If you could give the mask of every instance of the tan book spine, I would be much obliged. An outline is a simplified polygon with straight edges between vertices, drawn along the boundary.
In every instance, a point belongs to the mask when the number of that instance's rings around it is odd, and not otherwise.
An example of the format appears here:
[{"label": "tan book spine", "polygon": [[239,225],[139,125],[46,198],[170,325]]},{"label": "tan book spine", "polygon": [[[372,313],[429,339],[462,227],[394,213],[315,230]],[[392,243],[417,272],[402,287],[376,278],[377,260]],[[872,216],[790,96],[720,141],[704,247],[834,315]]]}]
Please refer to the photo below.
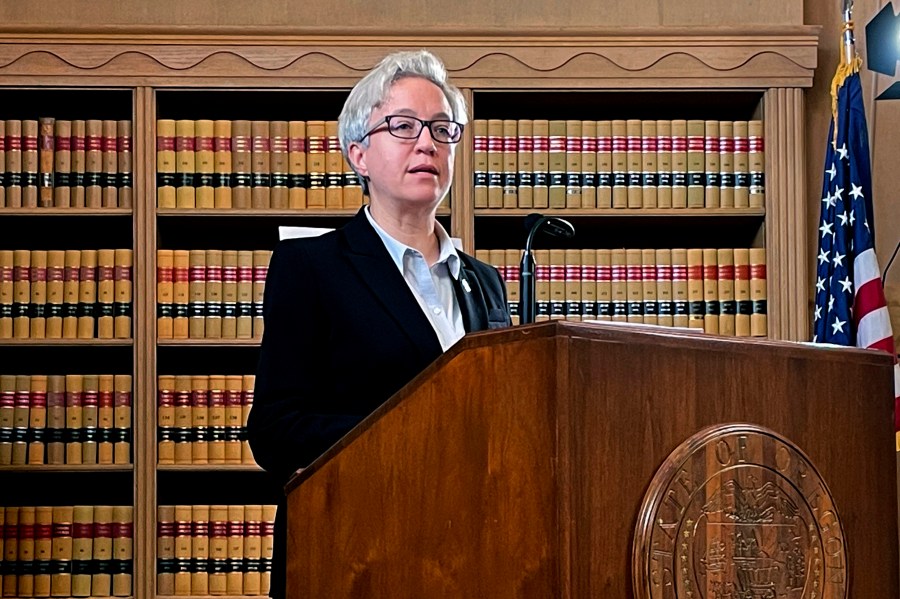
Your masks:
[{"label": "tan book spine", "polygon": [[209,383],[208,402],[209,406],[208,415],[208,429],[209,433],[208,444],[208,464],[225,464],[225,456],[226,425],[225,404],[225,377],[221,375],[209,375]]},{"label": "tan book spine", "polygon": [[677,327],[689,327],[691,305],[689,300],[688,285],[688,273],[687,250],[682,248],[672,249],[672,279],[673,301],[673,325]]},{"label": "tan book spine", "polygon": [[688,143],[687,120],[673,120],[671,125],[672,137],[672,208],[684,208],[688,206],[687,200],[688,196]]},{"label": "tan book spine", "polygon": [[46,314],[47,292],[47,250],[31,250],[30,280],[30,337],[34,339],[41,339],[46,338]]},{"label": "tan book spine", "polygon": [[548,167],[549,171],[549,209],[566,208],[566,121],[560,120],[550,120],[549,125]]},{"label": "tan book spine", "polygon": [[262,339],[264,325],[263,312],[264,290],[268,267],[272,252],[268,250],[254,250],[253,256],[253,337],[257,339]]},{"label": "tan book spine", "polygon": [[64,299],[62,329],[62,335],[64,339],[73,339],[77,338],[79,307],[80,272],[81,256],[81,250],[65,250],[65,266],[63,288]]},{"label": "tan book spine", "polygon": [[627,266],[627,253],[625,249],[613,249],[610,253],[611,294],[612,310],[611,317],[613,321],[628,321],[628,289]]},{"label": "tan book spine", "polygon": [[131,453],[132,407],[132,390],[133,380],[132,375],[114,375],[114,464],[132,464]]},{"label": "tan book spine", "polygon": [[518,183],[517,179],[518,165],[518,124],[516,120],[502,120],[502,208],[518,208]]},{"label": "tan book spine", "polygon": [[126,339],[131,337],[132,311],[132,279],[133,249],[115,249],[114,254],[114,337],[118,339]]},{"label": "tan book spine", "polygon": [[270,141],[271,187],[270,204],[273,209],[284,210],[289,208],[289,164],[290,160],[289,149],[289,125],[287,121],[272,121],[270,125]]},{"label": "tan book spine", "polygon": [[642,208],[657,208],[659,200],[658,195],[659,180],[658,175],[658,149],[657,120],[642,120],[641,125],[641,163]]},{"label": "tan book spine", "polygon": [[93,557],[94,518],[93,513],[93,506],[82,506],[73,507],[72,546],[72,571],[71,588],[73,597],[87,597],[91,595],[92,586],[91,569],[91,561]]},{"label": "tan book spine", "polygon": [[176,208],[196,208],[195,171],[195,156],[196,152],[195,139],[196,124],[194,120],[176,120],[175,126],[176,130],[175,144],[176,164],[176,176],[175,180]]},{"label": "tan book spine", "polygon": [[177,375],[175,379],[174,410],[174,458],[175,464],[190,464],[192,459],[192,440],[193,436],[192,421],[192,395],[191,390],[192,380],[190,375]]},{"label": "tan book spine", "polygon": [[274,525],[276,514],[277,506],[273,505],[262,505],[262,511],[261,534],[261,561],[260,570],[261,574],[260,589],[260,594],[267,597],[271,589],[271,583],[272,561],[274,554]]},{"label": "tan book spine", "polygon": [[39,121],[38,146],[39,160],[38,205],[42,207],[54,207],[54,195],[53,191],[54,177],[55,137],[54,133],[55,123],[55,118],[41,117]]},{"label": "tan book spine", "polygon": [[642,270],[642,254],[640,249],[629,249],[625,250],[626,264],[627,322],[644,323],[644,304]]},{"label": "tan book spine", "polygon": [[66,464],[81,464],[83,453],[83,405],[84,375],[66,375]]},{"label": "tan book spine", "polygon": [[[0,207],[7,207],[6,200],[6,186],[8,185],[6,171],[6,121],[0,118]],[[0,575],[0,594],[2,594],[2,575]]]},{"label": "tan book spine", "polygon": [[749,208],[765,208],[765,166],[764,143],[764,133],[763,122],[759,120],[748,121],[748,154],[749,176]]},{"label": "tan book spine", "polygon": [[656,251],[653,249],[641,249],[641,276],[642,282],[643,320],[644,324],[659,325],[659,305],[657,287]]},{"label": "tan book spine", "polygon": [[37,120],[22,120],[22,206],[28,208],[35,208],[39,206],[38,197],[39,167],[38,137],[39,127]]},{"label": "tan book spine", "polygon": [[191,427],[192,431],[191,444],[191,464],[207,464],[209,460],[209,376],[195,375],[191,377]]},{"label": "tan book spine", "polygon": [[12,447],[14,435],[15,403],[16,395],[16,375],[6,375],[0,374],[0,465],[10,465],[12,462]]},{"label": "tan book spine", "polygon": [[670,327],[674,324],[673,320],[674,308],[672,282],[672,253],[671,249],[661,248],[655,250],[656,280],[656,291],[658,306],[658,320],[657,324]]},{"label": "tan book spine", "polygon": [[60,465],[65,463],[66,447],[66,438],[65,440],[67,422],[66,405],[66,377],[62,375],[48,375],[47,411],[47,435],[46,444],[47,464]]},{"label": "tan book spine", "polygon": [[542,119],[535,119],[533,123],[533,187],[533,207],[537,209],[549,208],[549,121]]},{"label": "tan book spine", "polygon": [[98,263],[97,268],[97,337],[101,339],[114,339],[115,327],[115,317],[114,313],[115,301],[115,249],[102,249],[97,252]]},{"label": "tan book spine", "polygon": [[565,306],[564,310],[565,314],[565,319],[571,321],[581,321],[582,290],[581,267],[581,249],[565,249],[564,254]]},{"label": "tan book spine", "polygon": [[581,208],[592,209],[597,207],[597,121],[587,120],[582,122],[581,153]]},{"label": "tan book spine", "polygon": [[89,208],[99,208],[103,206],[102,188],[103,176],[103,123],[100,119],[85,120],[85,206]]},{"label": "tan book spine", "polygon": [[[352,168],[346,158],[342,154],[343,178],[343,208],[348,209],[357,209],[363,206],[364,200],[360,178]],[[441,206],[447,205],[448,208],[450,195],[449,192],[442,201]]]},{"label": "tan book spine", "polygon": [[307,131],[307,163],[308,177],[307,208],[324,209],[326,206],[326,192],[325,188],[326,180],[326,138],[324,121],[307,121],[306,127]]},{"label": "tan book spine", "polygon": [[517,168],[517,204],[519,208],[533,208],[534,202],[534,121],[529,119],[521,119],[516,122],[517,138],[516,144],[517,154],[516,160]]},{"label": "tan book spine", "polygon": [[734,123],[731,121],[719,121],[719,166],[720,170],[719,185],[720,206],[723,208],[733,208],[735,199],[734,192],[735,185],[734,168]]},{"label": "tan book spine", "polygon": [[29,418],[28,427],[30,431],[30,437],[28,445],[28,464],[40,465],[46,463],[46,437],[48,381],[46,375],[32,375],[30,379],[29,400]]},{"label": "tan book spine", "polygon": [[232,207],[231,177],[232,173],[232,124],[230,120],[215,120],[213,124],[213,141],[214,163],[213,174],[214,204],[215,208],[223,209]]},{"label": "tan book spine", "polygon": [[237,309],[236,338],[241,339],[249,339],[253,337],[253,252],[242,250],[237,252]]},{"label": "tan book spine", "polygon": [[163,209],[171,209],[176,207],[176,192],[175,188],[176,176],[176,167],[175,138],[176,130],[175,121],[170,119],[157,119],[157,130],[156,146],[157,154],[156,176],[157,196],[157,207]]},{"label": "tan book spine", "polygon": [[729,336],[736,336],[735,321],[736,306],[734,290],[734,249],[724,248],[717,250],[717,291],[719,303],[719,334]]},{"label": "tan book spine", "polygon": [[111,593],[111,577],[113,554],[113,507],[106,505],[98,505],[93,507],[93,537],[92,558],[95,568],[91,578],[91,594],[96,597],[108,597]]},{"label": "tan book spine", "polygon": [[79,279],[78,304],[79,309],[77,337],[81,339],[89,339],[95,337],[97,286],[98,250],[81,250],[81,257]]},{"label": "tan book spine", "polygon": [[765,248],[749,248],[750,276],[750,297],[753,307],[750,324],[751,336],[758,337],[767,337],[767,295],[766,252]]},{"label": "tan book spine", "polygon": [[60,339],[63,335],[64,291],[65,267],[65,251],[59,250],[51,250],[47,252],[46,299],[46,337],[52,339]]},{"label": "tan book spine", "polygon": [[551,249],[549,252],[549,261],[548,265],[549,277],[549,315],[550,319],[565,319],[566,296],[565,275],[565,251],[561,249]]},{"label": "tan book spine", "polygon": [[270,136],[270,123],[266,121],[251,121],[251,128],[252,143],[251,148],[252,187],[251,196],[251,209],[266,209],[271,208],[271,159]]},{"label": "tan book spine", "polygon": [[612,120],[611,125],[611,157],[612,179],[612,208],[628,208],[628,182],[629,178],[628,167],[628,149],[627,122],[623,120]]},{"label": "tan book spine", "polygon": [[31,250],[14,250],[13,283],[13,337],[19,339],[29,338],[30,332],[30,325],[29,321],[31,294],[31,278],[30,274],[31,264]]},{"label": "tan book spine", "polygon": [[98,375],[97,423],[97,463],[104,465],[114,464],[115,395],[114,390],[114,376],[109,374]]},{"label": "tan book spine", "polygon": [[244,375],[242,378],[241,403],[241,426],[240,430],[241,450],[241,461],[245,464],[256,464],[248,439],[248,421],[250,412],[252,408],[254,399],[255,375]]},{"label": "tan book spine", "polygon": [[735,179],[734,204],[735,208],[748,208],[750,204],[750,177],[749,154],[749,121],[734,121],[734,175]]},{"label": "tan book spine", "polygon": [[720,307],[718,291],[718,275],[717,250],[713,248],[702,249],[703,271],[703,296],[705,308],[704,324],[703,326],[705,333],[716,334],[720,334]]},{"label": "tan book spine", "polygon": [[642,151],[642,121],[635,119],[628,119],[626,123],[626,148],[627,154],[626,158],[627,178],[627,208],[643,208],[642,171],[643,166]]},{"label": "tan book spine", "polygon": [[[74,508],[70,506],[52,507],[52,527],[51,558],[55,565],[51,577],[51,596],[58,597],[72,597],[72,584],[71,565],[73,557],[73,528]],[[9,522],[9,508],[7,508],[7,522]]]},{"label": "tan book spine", "polygon": [[706,308],[704,300],[704,284],[703,253],[703,249],[687,249],[687,273],[688,299],[690,307],[689,324],[689,328],[699,328],[705,330],[704,321],[704,317],[706,313]]},{"label": "tan book spine", "polygon": [[14,253],[10,250],[0,250],[0,339],[11,339],[13,335],[14,285]]},{"label": "tan book spine", "polygon": [[705,184],[705,122],[700,120],[688,120],[687,125],[687,208],[702,208],[705,204],[704,198]]},{"label": "tan book spine", "polygon": [[487,123],[487,153],[488,169],[487,192],[488,208],[503,208],[503,121],[499,119],[489,119]]},{"label": "tan book spine", "polygon": [[612,166],[612,122],[608,120],[597,121],[597,152],[596,165],[597,176],[596,180],[597,192],[597,199],[596,204],[597,208],[612,208],[613,171]]},{"label": "tan book spine", "polygon": [[224,505],[211,505],[209,511],[208,570],[208,591],[210,595],[217,596],[225,595],[227,591],[228,541],[228,507]]},{"label": "tan book spine", "polygon": [[157,424],[158,430],[157,434],[158,442],[157,454],[158,464],[163,465],[175,464],[175,377],[170,375],[159,375],[157,379]]},{"label": "tan book spine", "polygon": [[[34,597],[49,597],[51,593],[51,570],[52,548],[52,507],[46,506],[38,506],[35,510],[34,543]],[[0,520],[0,526],[2,526],[2,520]],[[0,512],[4,511],[0,507]]]},{"label": "tan book spine", "polygon": [[30,376],[17,374],[13,416],[13,430],[11,460],[11,465],[24,465],[27,461],[27,446],[30,404]]},{"label": "tan book spine", "polygon": [[259,595],[261,591],[260,565],[262,556],[262,505],[246,505],[245,510],[244,543],[244,560],[243,595]]},{"label": "tan book spine", "polygon": [[174,271],[173,264],[174,254],[173,250],[167,250],[159,249],[157,253],[157,337],[161,339],[168,339],[173,337],[174,299]]},{"label": "tan book spine", "polygon": [[193,339],[205,338],[206,306],[206,250],[189,250],[189,337]]},{"label": "tan book spine", "polygon": [[223,250],[222,255],[222,330],[221,337],[227,339],[235,339],[237,334],[237,286],[238,282],[237,251],[233,250]]},{"label": "tan book spine", "polygon": [[190,287],[189,279],[190,267],[190,250],[173,250],[173,257],[173,335],[174,339],[189,339],[189,309]]},{"label": "tan book spine", "polygon": [[242,464],[242,441],[241,437],[243,417],[242,404],[243,377],[239,375],[227,375],[225,379],[225,446],[224,451],[226,464]]},{"label": "tan book spine", "polygon": [[193,170],[194,174],[193,181],[195,189],[195,203],[197,208],[215,208],[215,191],[213,183],[215,168],[215,148],[214,144],[215,130],[214,122],[210,120],[196,120],[194,124],[194,159]]},{"label": "tan book spine", "polygon": [[245,522],[244,517],[245,510],[243,505],[229,505],[227,509],[228,513],[227,534],[227,560],[226,591],[227,595],[242,595],[244,591],[243,579]]},{"label": "tan book spine", "polygon": [[289,121],[289,209],[305,209],[307,205],[307,191],[309,184],[307,172],[307,154],[306,121]]},{"label": "tan book spine", "polygon": [[193,505],[191,508],[192,512],[191,521],[191,562],[193,567],[191,574],[191,595],[209,595],[209,576],[208,572],[210,552],[210,505]]},{"label": "tan book spine", "polygon": [[566,190],[565,208],[581,208],[582,149],[582,120],[567,120],[565,124],[566,162],[565,186]]},{"label": "tan book spine", "polygon": [[520,254],[519,250],[513,249],[508,249],[504,251],[504,259],[505,267],[503,276],[507,292],[508,307],[513,326],[519,324],[520,318],[521,287],[520,278]]},{"label": "tan book spine", "polygon": [[72,184],[71,197],[71,206],[76,207],[84,207],[86,204],[86,170],[87,166],[86,149],[86,122],[83,120],[72,120],[72,127],[71,148],[72,171],[71,180]]},{"label": "tan book spine", "polygon": [[733,253],[734,265],[734,291],[736,304],[735,325],[735,336],[746,337],[751,336],[751,316],[753,312],[753,305],[750,294],[750,273],[749,248],[735,248]]},{"label": "tan book spine", "polygon": [[36,512],[34,506],[23,506],[19,508],[18,521],[18,566],[17,597],[34,597],[34,553],[35,545],[34,532]]},{"label": "tan book spine", "polygon": [[192,537],[192,507],[188,505],[175,505],[174,510],[175,527],[174,546],[174,558],[175,562],[174,581],[174,594],[178,596],[191,595],[191,565]]},{"label": "tan book spine", "polygon": [[598,320],[611,320],[613,311],[612,298],[612,292],[611,251],[608,249],[598,249],[596,252],[596,259],[597,267],[596,271],[597,289],[597,316]]},{"label": "tan book spine", "polygon": [[114,506],[113,512],[112,594],[114,597],[126,597],[132,595],[133,547],[133,506]]},{"label": "tan book spine", "polygon": [[3,597],[17,597],[18,576],[16,572],[18,563],[19,507],[7,506],[4,511],[3,561],[7,564],[7,572],[2,579],[2,593]]},{"label": "tan book spine", "polygon": [[206,338],[222,338],[223,286],[223,252],[219,250],[206,250],[205,297],[206,301],[205,334]]},{"label": "tan book spine", "polygon": [[668,120],[656,120],[656,147],[657,175],[656,179],[657,193],[657,207],[662,208],[672,208],[672,188],[673,184],[672,171],[672,122]]},{"label": "tan book spine", "polygon": [[343,162],[338,135],[338,121],[325,121],[325,208],[332,210],[341,209],[343,205]]},{"label": "tan book spine", "polygon": [[232,174],[231,178],[232,190],[232,207],[236,209],[251,209],[252,197],[252,146],[251,137],[252,129],[251,122],[247,120],[234,120],[231,125],[232,133]]},{"label": "tan book spine", "polygon": [[597,319],[597,250],[593,249],[582,249],[580,252],[580,271],[579,275],[581,282],[581,308],[580,306],[581,318],[584,321],[592,321]]},{"label": "tan book spine", "polygon": [[705,169],[705,190],[704,205],[708,208],[717,208],[721,207],[720,192],[720,150],[719,146],[720,130],[720,122],[715,120],[706,120],[705,125],[704,157]]},{"label": "tan book spine", "polygon": [[84,375],[83,380],[82,407],[82,456],[81,463],[90,465],[97,464],[98,456],[99,412],[99,379],[97,375]]},{"label": "tan book spine", "polygon": [[474,209],[488,208],[488,122],[484,119],[476,119],[472,121],[473,135],[473,161]]},{"label": "tan book spine", "polygon": [[133,208],[133,164],[132,141],[132,124],[130,120],[118,120],[116,127],[117,167],[116,183],[118,190],[118,206],[122,208]]},{"label": "tan book spine", "polygon": [[101,144],[102,158],[102,172],[101,181],[102,207],[107,208],[115,208],[119,206],[117,181],[118,165],[117,122],[113,120],[102,120],[102,139]]},{"label": "tan book spine", "polygon": [[156,546],[157,562],[156,573],[157,571],[156,591],[158,595],[175,595],[174,579],[176,566],[175,555],[175,506],[167,505],[158,505],[157,510],[157,542]]},{"label": "tan book spine", "polygon": [[22,121],[10,119],[5,121],[5,176],[4,180],[5,190],[5,201],[6,207],[19,208],[23,206],[22,199],[22,187],[23,181],[22,168],[23,164],[22,147]]}]

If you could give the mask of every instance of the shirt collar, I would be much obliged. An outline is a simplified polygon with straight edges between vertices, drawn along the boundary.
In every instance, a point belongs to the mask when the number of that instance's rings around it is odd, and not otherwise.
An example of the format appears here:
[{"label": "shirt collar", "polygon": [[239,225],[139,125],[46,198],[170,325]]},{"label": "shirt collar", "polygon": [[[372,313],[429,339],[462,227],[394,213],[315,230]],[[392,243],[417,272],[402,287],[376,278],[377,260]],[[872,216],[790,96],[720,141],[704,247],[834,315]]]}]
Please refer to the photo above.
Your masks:
[{"label": "shirt collar", "polygon": [[[445,261],[452,278],[458,281],[460,269],[460,259],[451,238],[442,225],[436,219],[435,224],[435,233],[439,242],[440,252],[436,265]],[[372,218],[368,204],[364,209],[366,217],[384,244],[388,252],[399,271],[403,274],[403,257],[408,252],[419,252],[414,248],[404,244],[391,236]]]}]

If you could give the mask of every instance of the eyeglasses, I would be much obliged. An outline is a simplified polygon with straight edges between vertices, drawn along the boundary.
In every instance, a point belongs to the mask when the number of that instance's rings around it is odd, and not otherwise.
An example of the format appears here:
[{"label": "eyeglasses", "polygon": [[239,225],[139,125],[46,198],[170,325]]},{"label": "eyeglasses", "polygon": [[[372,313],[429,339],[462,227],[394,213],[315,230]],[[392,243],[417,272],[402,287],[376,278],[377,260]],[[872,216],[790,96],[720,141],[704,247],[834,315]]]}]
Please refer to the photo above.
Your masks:
[{"label": "eyeglasses", "polygon": [[434,141],[446,144],[454,144],[460,141],[464,125],[451,120],[436,120],[426,121],[412,116],[400,115],[387,115],[378,124],[367,132],[359,141],[378,131],[382,124],[387,124],[387,131],[394,137],[410,140],[418,139],[423,130],[427,126]]}]

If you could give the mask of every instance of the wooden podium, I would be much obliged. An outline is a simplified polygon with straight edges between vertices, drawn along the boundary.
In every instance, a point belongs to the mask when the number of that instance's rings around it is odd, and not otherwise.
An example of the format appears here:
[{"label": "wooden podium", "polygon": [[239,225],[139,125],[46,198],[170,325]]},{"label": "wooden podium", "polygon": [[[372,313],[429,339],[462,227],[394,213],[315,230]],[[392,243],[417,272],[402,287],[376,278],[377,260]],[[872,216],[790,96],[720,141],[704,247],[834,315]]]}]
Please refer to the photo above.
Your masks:
[{"label": "wooden podium", "polygon": [[[655,473],[674,450],[703,428],[720,423],[748,423],[772,429],[804,451],[830,490],[841,521],[848,553],[821,558],[843,561],[839,570],[851,598],[870,599],[899,597],[892,374],[890,357],[876,352],[707,336],[668,329],[554,322],[471,335],[458,344],[288,484],[288,598],[637,598],[632,584],[636,519]],[[826,588],[816,593],[795,591],[789,598],[830,596]],[[656,597],[682,597],[673,588],[658,587]],[[826,528],[837,519],[817,512],[816,519]],[[692,596],[713,598],[713,593],[699,592]]]}]

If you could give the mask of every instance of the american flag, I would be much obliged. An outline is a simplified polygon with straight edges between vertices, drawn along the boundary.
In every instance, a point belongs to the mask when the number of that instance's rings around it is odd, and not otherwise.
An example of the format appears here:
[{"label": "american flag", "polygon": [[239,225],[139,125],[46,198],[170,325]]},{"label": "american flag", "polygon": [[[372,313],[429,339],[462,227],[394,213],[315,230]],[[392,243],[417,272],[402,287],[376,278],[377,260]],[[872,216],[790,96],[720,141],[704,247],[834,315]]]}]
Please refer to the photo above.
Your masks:
[{"label": "american flag", "polygon": [[823,185],[821,217],[819,222],[813,341],[881,350],[895,356],[895,429],[897,433],[897,448],[900,452],[900,369],[897,365],[891,327],[879,267],[874,249],[874,230],[868,136],[857,60],[837,91],[836,108],[829,132]]}]

